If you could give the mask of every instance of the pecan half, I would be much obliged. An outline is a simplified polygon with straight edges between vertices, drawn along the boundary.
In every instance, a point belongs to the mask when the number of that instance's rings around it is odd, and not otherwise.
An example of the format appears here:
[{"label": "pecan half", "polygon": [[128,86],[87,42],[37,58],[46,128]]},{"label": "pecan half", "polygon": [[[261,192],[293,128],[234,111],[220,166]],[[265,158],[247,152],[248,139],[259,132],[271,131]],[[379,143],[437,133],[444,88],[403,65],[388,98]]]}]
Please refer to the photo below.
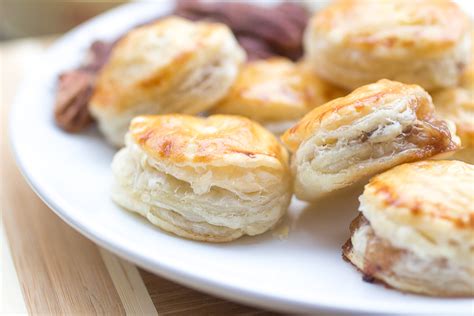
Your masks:
[{"label": "pecan half", "polygon": [[59,80],[58,91],[56,97],[56,101],[54,113],[57,125],[68,132],[76,132],[81,130],[93,121],[87,106],[89,100],[92,94],[95,76],[93,73],[82,70],[71,70],[60,75]]},{"label": "pecan half", "polygon": [[[239,41],[246,50],[252,60],[262,52],[262,46],[269,47],[268,53],[272,55],[282,55],[294,60],[300,58],[302,54],[302,40],[304,29],[309,18],[309,14],[302,6],[292,3],[285,3],[272,7],[262,7],[245,3],[205,2],[189,0],[182,0],[178,2],[175,14],[193,20],[198,20],[205,19],[223,23],[228,25],[237,37],[239,39],[245,38],[245,42]],[[253,38],[253,44],[246,47],[245,43],[249,42],[249,38]],[[254,43],[261,42],[258,46]],[[263,57],[267,57],[266,53]]]},{"label": "pecan half", "polygon": [[115,42],[110,43],[102,41],[94,41],[90,47],[84,63],[80,68],[81,69],[92,72],[98,72],[103,66],[107,61],[109,57]]},{"label": "pecan half", "polygon": [[88,103],[93,93],[95,79],[98,72],[106,62],[110,54],[113,44],[100,41],[95,41],[90,47],[83,65],[77,69],[64,72],[59,76],[54,113],[56,124],[64,130],[70,132],[79,132],[89,125],[93,120],[88,108]]},{"label": "pecan half", "polygon": [[237,39],[240,45],[246,50],[247,54],[247,59],[250,60],[265,59],[274,56],[275,54],[270,46],[266,43],[254,37],[245,35],[237,35]]}]

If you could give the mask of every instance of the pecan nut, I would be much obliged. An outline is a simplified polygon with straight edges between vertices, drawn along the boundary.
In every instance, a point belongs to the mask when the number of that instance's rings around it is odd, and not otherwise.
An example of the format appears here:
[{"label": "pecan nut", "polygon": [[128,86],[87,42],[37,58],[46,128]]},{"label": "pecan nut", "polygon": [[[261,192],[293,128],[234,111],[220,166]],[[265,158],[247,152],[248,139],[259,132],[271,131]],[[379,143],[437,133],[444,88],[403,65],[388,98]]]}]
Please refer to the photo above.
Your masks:
[{"label": "pecan nut", "polygon": [[[177,5],[176,14],[189,19],[194,20],[206,19],[227,24],[239,39],[245,38],[245,42],[239,41],[242,46],[246,49],[251,60],[260,55],[262,46],[267,46],[272,55],[282,55],[294,60],[300,58],[302,54],[302,39],[305,27],[309,18],[309,14],[302,6],[292,3],[283,3],[274,7],[262,7],[244,3],[206,2],[186,0],[180,0]],[[254,39],[252,45],[245,47],[249,41],[249,37]],[[257,41],[261,43],[258,46],[254,45]],[[256,46],[258,51],[254,50]],[[266,53],[263,57],[267,57]]]},{"label": "pecan nut", "polygon": [[79,132],[90,124],[93,120],[88,108],[88,104],[93,92],[95,79],[98,72],[106,62],[114,44],[101,41],[95,41],[90,47],[84,63],[79,69],[64,72],[59,77],[58,88],[56,94],[56,99],[54,111],[56,124],[64,130],[70,132]]},{"label": "pecan nut", "polygon": [[92,94],[95,76],[95,75],[90,72],[82,70],[71,70],[60,75],[59,80],[58,91],[56,97],[55,109],[54,114],[57,125],[68,132],[78,132],[90,124],[93,120],[88,109],[88,101]]}]

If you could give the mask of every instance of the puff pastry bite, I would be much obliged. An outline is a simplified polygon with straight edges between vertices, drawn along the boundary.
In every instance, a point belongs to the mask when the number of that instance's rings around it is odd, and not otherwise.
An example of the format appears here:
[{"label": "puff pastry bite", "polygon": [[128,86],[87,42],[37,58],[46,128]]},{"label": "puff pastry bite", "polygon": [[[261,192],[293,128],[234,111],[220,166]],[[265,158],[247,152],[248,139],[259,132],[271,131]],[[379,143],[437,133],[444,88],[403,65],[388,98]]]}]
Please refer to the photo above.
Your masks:
[{"label": "puff pastry bite", "polygon": [[157,116],[140,116],[132,120],[126,139],[126,147],[117,153],[112,164],[115,181],[112,197],[115,202],[127,209],[141,214],[154,224],[164,230],[189,239],[213,242],[223,242],[230,241],[244,235],[258,235],[270,229],[282,216],[286,211],[291,199],[291,178],[288,163],[288,154],[286,150],[272,134],[253,121],[239,116],[218,115],[202,118],[176,114]]},{"label": "puff pastry bite", "polygon": [[468,63],[470,47],[470,24],[468,18],[454,2],[445,0],[397,0],[385,1],[363,0],[343,0],[334,2],[322,11],[316,13],[308,25],[305,35],[304,43],[306,59],[321,77],[346,88],[352,89],[384,78],[407,83],[419,84],[427,90],[455,85],[464,66]]},{"label": "puff pastry bite", "polygon": [[434,114],[434,108],[431,98],[427,92],[417,85],[409,85],[387,80],[381,80],[376,83],[358,88],[345,97],[336,99],[313,110],[282,136],[282,141],[294,154],[291,162],[295,179],[295,193],[298,198],[304,200],[314,200],[327,193],[350,185],[368,176],[402,163],[423,159],[439,154],[456,150],[459,144],[459,139],[455,134],[454,124],[438,119]]},{"label": "puff pastry bite", "polygon": [[451,120],[456,124],[457,134],[460,136],[463,148],[454,155],[453,158],[463,160],[470,163],[474,163],[474,53],[468,67],[461,76],[459,84],[455,87],[438,90],[432,94],[436,110],[441,117]]},{"label": "puff pastry bite", "polygon": [[124,136],[132,118],[141,114],[182,113],[196,114],[209,108],[226,94],[236,77],[241,63],[245,60],[245,55],[229,28],[223,24],[206,22],[192,22],[178,17],[170,17],[133,30],[120,40],[113,50],[110,59],[101,71],[97,81],[95,91],[90,102],[90,110],[97,119],[101,130],[111,143],[122,146]]},{"label": "puff pastry bite", "polygon": [[474,197],[473,193],[474,177],[474,166],[460,161],[421,161],[414,163],[401,165],[371,179],[360,198],[360,214],[351,225],[351,238],[343,248],[344,255],[369,278],[379,280],[398,290],[438,296],[474,296]]},{"label": "puff pastry bite", "polygon": [[304,64],[296,64],[285,58],[274,57],[269,59],[250,62],[243,66],[234,84],[225,98],[213,109],[214,113],[234,114],[245,116],[257,121],[276,134],[281,134],[312,109],[344,94],[342,90],[320,79]]}]

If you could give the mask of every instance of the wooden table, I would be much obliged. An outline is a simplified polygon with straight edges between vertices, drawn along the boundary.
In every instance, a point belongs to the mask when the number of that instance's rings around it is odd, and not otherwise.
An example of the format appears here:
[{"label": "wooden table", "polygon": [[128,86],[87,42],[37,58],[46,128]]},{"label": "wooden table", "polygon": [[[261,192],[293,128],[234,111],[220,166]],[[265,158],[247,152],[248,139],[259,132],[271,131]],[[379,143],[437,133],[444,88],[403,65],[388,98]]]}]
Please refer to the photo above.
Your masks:
[{"label": "wooden table", "polygon": [[[52,38],[21,40],[0,44],[0,83],[2,124],[1,129],[1,140],[0,195],[2,218],[2,261],[2,297],[0,313],[63,314],[151,315],[155,314],[188,315],[270,315],[274,314],[220,299],[192,290],[140,269],[99,247],[68,226],[49,209],[32,191],[21,176],[12,158],[7,139],[7,122],[8,110],[20,79],[38,59],[45,48],[52,42]],[[42,103],[37,106],[50,106]]]}]

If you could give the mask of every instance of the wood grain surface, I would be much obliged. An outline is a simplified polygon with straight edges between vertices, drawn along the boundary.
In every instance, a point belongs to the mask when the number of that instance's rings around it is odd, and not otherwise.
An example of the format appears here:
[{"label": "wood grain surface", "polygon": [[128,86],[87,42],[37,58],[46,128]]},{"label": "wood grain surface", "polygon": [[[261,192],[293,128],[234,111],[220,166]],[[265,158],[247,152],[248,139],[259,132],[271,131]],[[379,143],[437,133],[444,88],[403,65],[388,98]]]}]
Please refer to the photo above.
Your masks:
[{"label": "wood grain surface", "polygon": [[[100,248],[67,225],[48,208],[32,191],[20,174],[13,160],[7,138],[7,122],[8,110],[20,79],[41,58],[41,54],[53,39],[30,39],[0,44],[1,130],[1,143],[0,194],[2,218],[11,254],[23,295],[24,302],[30,314],[80,314],[89,315],[96,314],[119,315],[191,315],[273,315],[271,313],[227,301],[192,290],[137,268],[133,265]],[[52,106],[45,103],[39,106]]]}]

